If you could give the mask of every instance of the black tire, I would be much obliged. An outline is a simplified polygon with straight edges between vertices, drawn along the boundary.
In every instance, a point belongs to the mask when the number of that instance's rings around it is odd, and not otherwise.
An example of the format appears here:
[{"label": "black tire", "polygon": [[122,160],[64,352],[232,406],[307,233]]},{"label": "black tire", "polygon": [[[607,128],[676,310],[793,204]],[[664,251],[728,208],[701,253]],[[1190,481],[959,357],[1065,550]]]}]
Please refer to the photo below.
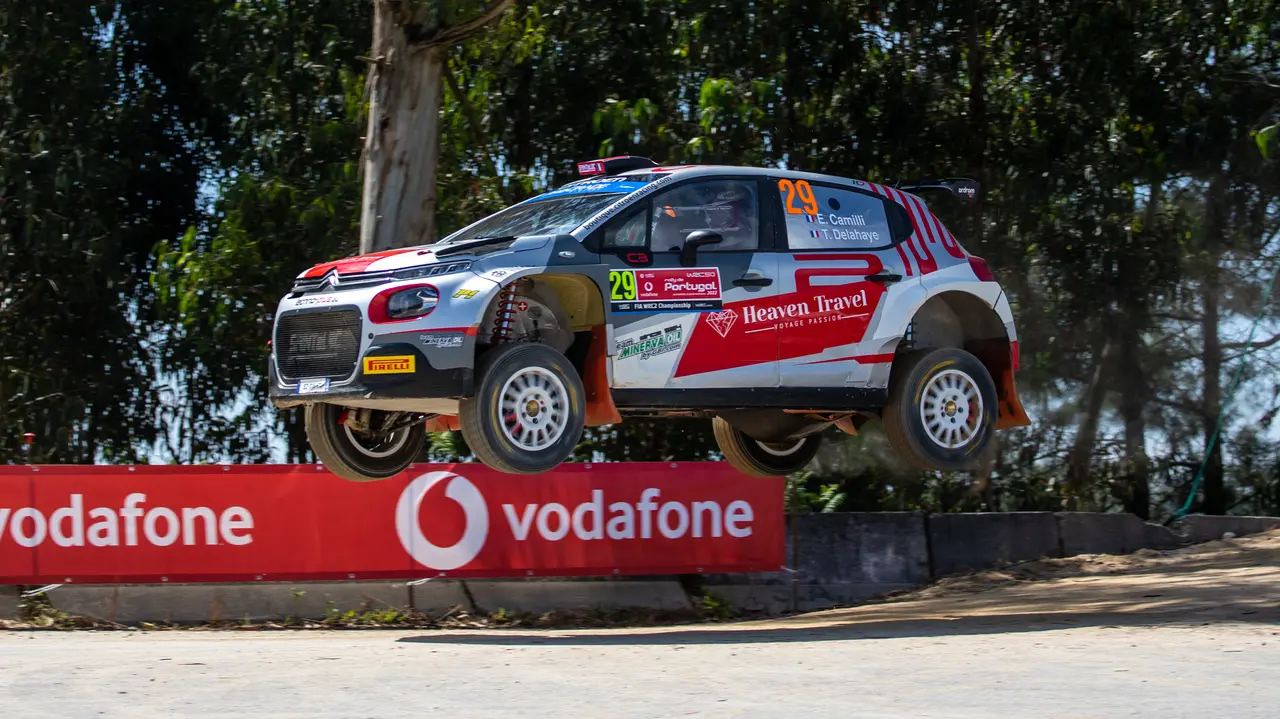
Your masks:
[{"label": "black tire", "polygon": [[[955,471],[971,469],[978,463],[993,434],[998,410],[996,387],[986,367],[972,354],[956,348],[944,348],[901,356],[895,363],[890,383],[890,397],[883,413],[883,424],[890,444],[901,458],[915,468],[924,470]],[[931,413],[934,420],[926,422],[926,415]]]},{"label": "black tire", "polygon": [[[480,359],[477,369],[478,380],[474,396],[460,401],[459,421],[466,443],[480,461],[493,469],[510,474],[534,474],[549,471],[568,459],[581,437],[585,423],[585,390],[577,371],[564,355],[543,344],[523,343],[501,346],[488,351]],[[510,405],[515,414],[503,415],[504,398]],[[532,413],[527,412],[531,401],[539,405]],[[519,442],[522,438],[528,443],[523,447]],[[508,417],[515,426],[508,427]]]},{"label": "black tire", "polygon": [[384,480],[399,474],[420,457],[425,441],[426,434],[424,423],[418,423],[397,430],[382,440],[364,439],[339,422],[347,408],[330,404],[314,404],[307,407],[305,417],[305,428],[309,443],[320,462],[332,473],[348,481],[365,482]]},{"label": "black tire", "polygon": [[713,420],[713,432],[717,443],[726,460],[736,469],[749,476],[762,477],[785,476],[801,470],[813,459],[821,445],[821,433],[811,434],[793,442],[773,444],[758,441],[736,429],[722,418],[716,416]]}]

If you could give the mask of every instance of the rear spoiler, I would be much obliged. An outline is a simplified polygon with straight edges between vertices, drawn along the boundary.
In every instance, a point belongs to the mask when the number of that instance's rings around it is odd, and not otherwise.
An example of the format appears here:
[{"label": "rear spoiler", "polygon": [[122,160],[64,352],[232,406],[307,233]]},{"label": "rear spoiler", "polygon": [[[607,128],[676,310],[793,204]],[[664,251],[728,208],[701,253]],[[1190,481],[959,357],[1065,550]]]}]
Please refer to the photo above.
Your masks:
[{"label": "rear spoiler", "polygon": [[645,157],[627,156],[617,156],[576,163],[579,176],[606,175],[615,175],[637,169],[659,167],[658,163]]},{"label": "rear spoiler", "polygon": [[976,180],[965,178],[944,178],[942,179],[909,181],[896,184],[894,188],[909,192],[934,191],[944,191],[949,193],[953,196],[963,200],[975,200],[980,192],[980,185]]}]

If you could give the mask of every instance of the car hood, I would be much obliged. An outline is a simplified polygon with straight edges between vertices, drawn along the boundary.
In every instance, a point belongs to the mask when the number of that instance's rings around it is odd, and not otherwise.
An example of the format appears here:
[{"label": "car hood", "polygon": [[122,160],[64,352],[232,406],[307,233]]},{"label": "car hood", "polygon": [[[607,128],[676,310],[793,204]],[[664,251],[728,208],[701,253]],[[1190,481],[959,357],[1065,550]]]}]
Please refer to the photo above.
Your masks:
[{"label": "car hood", "polygon": [[472,258],[478,255],[492,256],[534,250],[542,247],[552,240],[552,236],[541,235],[513,238],[499,242],[478,243],[464,242],[449,244],[437,244],[389,250],[316,264],[299,275],[299,279],[321,277],[335,269],[340,275],[355,273],[405,269],[440,262]]}]

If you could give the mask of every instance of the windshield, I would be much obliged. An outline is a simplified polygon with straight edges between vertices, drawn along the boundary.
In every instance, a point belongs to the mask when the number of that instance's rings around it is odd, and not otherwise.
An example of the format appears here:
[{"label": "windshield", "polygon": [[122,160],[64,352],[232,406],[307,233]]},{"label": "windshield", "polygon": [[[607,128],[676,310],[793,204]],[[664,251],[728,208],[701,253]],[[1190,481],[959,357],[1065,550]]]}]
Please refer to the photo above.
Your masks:
[{"label": "windshield", "polygon": [[650,177],[609,177],[571,184],[498,212],[471,226],[446,238],[444,242],[451,243],[483,238],[509,237],[569,233],[620,198],[637,190],[658,177]]},{"label": "windshield", "polygon": [[622,196],[622,192],[537,199],[507,208],[487,218],[448,240],[452,242],[483,238],[567,233],[578,227],[591,217]]}]

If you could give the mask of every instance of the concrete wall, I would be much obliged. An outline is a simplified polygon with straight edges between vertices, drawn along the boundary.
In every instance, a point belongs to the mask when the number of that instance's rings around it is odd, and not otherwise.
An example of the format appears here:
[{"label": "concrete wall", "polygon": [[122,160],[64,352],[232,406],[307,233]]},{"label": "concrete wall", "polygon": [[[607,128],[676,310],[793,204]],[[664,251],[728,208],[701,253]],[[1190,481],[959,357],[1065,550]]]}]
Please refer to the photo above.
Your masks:
[{"label": "concrete wall", "polygon": [[1179,532],[1184,535],[1188,542],[1203,542],[1221,539],[1225,533],[1230,532],[1238,536],[1263,532],[1280,527],[1280,517],[1213,516],[1193,515],[1180,520],[1176,526]]},{"label": "concrete wall", "polygon": [[[213,621],[261,621],[280,620],[290,617],[323,618],[330,609],[337,612],[374,610],[411,606],[410,590],[404,583],[362,582],[358,583],[330,583],[197,585],[193,584],[64,586],[48,592],[47,597],[53,608],[67,613],[109,622],[132,623],[143,621],[155,622],[194,623]],[[464,596],[456,589],[452,596],[441,596],[440,603]]]},{"label": "concrete wall", "polygon": [[801,590],[798,610],[857,602],[875,596],[920,585],[929,581],[928,547],[924,514],[919,513],[844,513],[804,516],[794,529],[796,581]]},{"label": "concrete wall", "polygon": [[894,591],[918,586],[929,581],[928,552],[924,514],[911,512],[808,514],[790,518],[786,571],[749,575],[707,575],[702,577],[702,588],[708,594],[745,611],[772,613],[809,610],[853,603]]},{"label": "concrete wall", "polygon": [[1064,512],[1057,513],[1058,529],[1062,556],[1074,556],[1084,554],[1127,554],[1144,548],[1163,549],[1179,546],[1183,539],[1168,528],[1144,521],[1132,514],[1116,514]]},{"label": "concrete wall", "polygon": [[14,620],[18,618],[19,614],[19,587],[0,586],[0,621],[5,620]]},{"label": "concrete wall", "polygon": [[471,580],[465,582],[477,611],[492,612],[501,609],[520,612],[543,613],[555,610],[573,610],[627,607],[643,607],[648,609],[672,611],[690,611],[693,607],[690,598],[678,579],[626,579],[545,580]]},{"label": "concrete wall", "polygon": [[978,570],[995,564],[1061,556],[1061,550],[1057,519],[1052,512],[1018,512],[1006,513],[942,514],[929,516],[927,522],[930,558],[933,576],[938,577],[960,572]]},{"label": "concrete wall", "polygon": [[[1189,517],[1169,528],[1147,523],[1131,515],[1047,512],[928,515],[905,512],[806,515],[788,518],[787,566],[777,572],[757,574],[574,579],[438,580],[411,586],[403,582],[375,582],[218,585],[63,586],[46,595],[54,607],[65,612],[118,623],[154,622],[259,621],[298,617],[320,619],[328,613],[411,607],[431,615],[459,606],[471,611],[537,612],[627,607],[678,611],[692,609],[707,595],[741,610],[774,613],[829,608],[925,584],[933,578],[1003,563],[1082,554],[1124,554],[1144,548],[1160,549],[1221,538],[1226,531],[1241,536],[1280,527],[1280,517]],[[0,587],[0,620],[17,617],[17,587]]]}]

